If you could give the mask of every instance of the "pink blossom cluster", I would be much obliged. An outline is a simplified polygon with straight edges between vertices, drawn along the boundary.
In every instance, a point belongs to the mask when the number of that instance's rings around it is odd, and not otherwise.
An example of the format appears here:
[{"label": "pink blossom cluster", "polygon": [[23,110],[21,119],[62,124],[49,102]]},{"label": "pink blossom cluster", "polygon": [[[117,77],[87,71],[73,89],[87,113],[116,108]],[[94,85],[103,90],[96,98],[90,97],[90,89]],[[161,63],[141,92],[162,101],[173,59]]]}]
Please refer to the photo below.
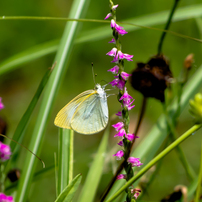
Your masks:
[{"label": "pink blossom cluster", "polygon": [[3,144],[0,140],[0,159],[1,161],[5,161],[9,159],[11,154],[12,154],[10,150],[10,146],[5,144]]},{"label": "pink blossom cluster", "polygon": [[0,202],[14,202],[14,200],[12,196],[7,196],[3,193],[0,193]]},{"label": "pink blossom cluster", "polygon": [[[116,86],[119,90],[123,91],[123,93],[119,100],[122,104],[122,108],[125,110],[130,110],[135,106],[131,104],[133,104],[134,100],[132,96],[128,94],[127,89],[125,86],[125,84],[128,79],[131,75],[123,71],[122,62],[122,60],[132,61],[133,55],[130,55],[126,53],[122,53],[120,44],[119,43],[117,35],[122,35],[127,34],[123,27],[122,27],[116,23],[114,16],[114,12],[113,11],[119,6],[117,5],[113,6],[112,7],[112,13],[106,14],[108,15],[104,18],[107,19],[110,17],[114,18],[114,19],[111,20],[111,24],[110,25],[113,30],[113,32],[114,38],[108,43],[116,44],[116,47],[113,47],[106,55],[112,56],[113,58],[112,63],[116,63],[114,67],[108,70],[110,72],[114,74],[115,79],[111,82],[109,83],[113,86]],[[123,149],[120,150],[115,154],[112,156],[116,156],[117,160],[121,160],[122,156],[123,157],[125,158],[124,153],[124,146],[125,141],[128,141],[133,142],[135,138],[139,137],[134,135],[136,134],[132,134],[127,131],[126,130],[127,127],[125,126],[124,122],[119,122],[113,125],[112,125],[115,129],[118,132],[113,137],[117,137],[121,140],[118,143],[119,146],[123,147]],[[133,167],[138,167],[142,165],[142,164],[138,158],[132,157],[128,157],[127,162]],[[128,175],[124,174],[117,175],[117,179],[126,179]],[[134,193],[134,198],[138,198],[139,192],[133,190],[135,194]],[[120,117],[122,117],[122,113],[120,110],[116,115]]]},{"label": "pink blossom cluster", "polygon": [[4,106],[2,102],[2,98],[0,96],[0,110],[4,108]]}]

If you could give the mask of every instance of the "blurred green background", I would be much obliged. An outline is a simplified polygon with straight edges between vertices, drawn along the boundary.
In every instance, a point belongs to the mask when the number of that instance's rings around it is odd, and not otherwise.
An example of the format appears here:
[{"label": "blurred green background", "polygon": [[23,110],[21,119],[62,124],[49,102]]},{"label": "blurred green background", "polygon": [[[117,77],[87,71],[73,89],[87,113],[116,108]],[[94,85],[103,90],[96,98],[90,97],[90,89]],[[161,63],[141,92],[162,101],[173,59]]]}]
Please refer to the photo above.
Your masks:
[{"label": "blurred green background", "polygon": [[[58,128],[54,126],[53,121],[58,111],[73,98],[78,94],[94,87],[91,67],[91,63],[94,62],[94,71],[97,73],[96,82],[104,84],[103,80],[109,83],[113,78],[112,74],[106,71],[114,66],[109,62],[113,59],[105,55],[113,46],[107,42],[113,37],[109,36],[98,40],[91,40],[81,43],[76,43],[72,52],[69,67],[55,101],[43,144],[43,148],[40,157],[45,163],[47,167],[54,164],[54,154],[57,150]],[[5,108],[0,112],[0,116],[7,120],[8,126],[7,135],[11,137],[14,132],[16,127],[32,98],[40,82],[48,67],[51,67],[56,53],[53,53],[19,66],[14,70],[0,75],[0,97],[2,97]],[[5,20],[0,22],[1,29],[0,36],[0,65],[5,60],[14,55],[31,48],[44,43],[55,40],[59,40],[62,35],[65,23],[60,21]],[[73,1],[58,0],[52,1],[41,1],[37,0],[23,1],[21,0],[17,1],[12,0],[8,1],[1,1],[0,16],[34,16],[67,17]],[[137,62],[147,62],[149,58],[157,53],[157,48],[161,32],[149,29],[141,29],[132,31],[121,38],[123,52],[134,55],[133,62],[125,62],[125,72],[131,72],[135,67]],[[177,156],[175,151],[174,151],[164,158],[162,167],[143,200],[148,201],[157,201],[172,191],[175,185],[182,184],[189,185],[185,172]],[[188,54],[194,53],[195,57],[195,62],[191,71],[191,75],[201,64],[202,60],[201,53],[202,55],[201,43],[192,40],[181,38],[171,34],[167,34],[163,47],[163,52],[170,60],[170,66],[174,76],[177,77],[183,66],[183,61]],[[117,12],[117,21],[123,21],[132,18],[170,10],[174,2],[173,0],[164,1],[160,0],[149,0],[139,1],[130,0],[124,1],[118,0],[113,2],[119,5]],[[102,136],[102,133],[91,136],[75,135],[75,152],[74,169],[75,175],[82,172],[82,184],[84,181],[87,173]],[[53,201],[55,198],[55,188],[54,169],[39,180],[35,181],[29,194],[29,202],[40,201]],[[119,149],[116,144],[118,140],[113,138],[114,131],[111,130],[108,153],[106,156],[106,162],[103,175],[97,197],[98,198],[108,183],[117,165],[115,159],[111,156]],[[170,30],[179,33],[196,38],[201,38],[201,30],[202,24],[198,23],[202,15],[202,11],[199,17],[185,19],[171,24]],[[161,103],[153,99],[149,99],[144,119],[139,134],[140,137],[138,141],[145,137],[162,112],[162,108]],[[184,152],[198,174],[200,147],[200,131],[194,135],[182,144]],[[91,1],[85,19],[103,19],[109,11],[108,0],[104,1]],[[131,88],[128,82],[128,90],[135,100],[135,107],[131,112],[131,132],[135,127],[138,114],[142,101],[142,95]],[[187,130],[193,124],[187,108],[180,117],[180,121],[177,129],[180,134]],[[28,146],[29,142],[39,109],[40,101],[39,101],[26,132],[25,138],[22,145]],[[106,24],[83,22],[80,27],[80,31],[77,37],[82,37],[84,32],[93,30],[98,27],[106,28]],[[116,96],[110,96],[108,101],[110,117],[120,109],[120,105],[116,100]],[[189,7],[196,5],[202,6],[201,0],[181,0],[178,7]],[[15,167],[21,168],[27,151],[22,148],[20,158]],[[154,26],[163,29],[165,25],[160,24]],[[42,167],[39,161],[37,169],[41,171]],[[175,84],[173,84],[174,95],[176,92]],[[110,27],[108,24],[108,29],[110,33]]]}]

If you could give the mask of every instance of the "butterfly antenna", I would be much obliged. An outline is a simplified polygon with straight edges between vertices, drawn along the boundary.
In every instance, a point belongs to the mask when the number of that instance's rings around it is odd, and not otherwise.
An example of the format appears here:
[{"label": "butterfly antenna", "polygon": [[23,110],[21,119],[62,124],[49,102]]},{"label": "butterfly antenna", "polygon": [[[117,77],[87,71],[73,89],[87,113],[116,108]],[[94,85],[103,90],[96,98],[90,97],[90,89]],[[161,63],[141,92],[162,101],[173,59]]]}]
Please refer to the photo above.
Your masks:
[{"label": "butterfly antenna", "polygon": [[94,73],[93,62],[91,63],[92,67],[92,71],[94,83],[96,86],[95,77],[98,75]]},{"label": "butterfly antenna", "polygon": [[43,166],[43,168],[45,168],[45,164],[44,161],[35,154],[30,150],[28,148],[21,144],[9,137],[2,134],[0,134],[0,136],[4,136],[3,137],[8,139],[14,142],[23,147],[31,153],[42,162]]}]

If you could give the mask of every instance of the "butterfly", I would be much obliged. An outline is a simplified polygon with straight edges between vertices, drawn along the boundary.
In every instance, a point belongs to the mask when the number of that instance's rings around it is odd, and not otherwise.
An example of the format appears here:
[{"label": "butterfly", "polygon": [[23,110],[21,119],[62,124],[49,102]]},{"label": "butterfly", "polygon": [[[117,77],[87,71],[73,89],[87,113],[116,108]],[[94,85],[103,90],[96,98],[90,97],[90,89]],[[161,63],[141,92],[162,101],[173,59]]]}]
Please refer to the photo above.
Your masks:
[{"label": "butterfly", "polygon": [[85,91],[77,96],[59,111],[54,121],[54,124],[59,127],[63,128],[72,129],[77,132],[81,134],[89,135],[97,133],[103,130],[107,125],[109,117],[108,114],[107,95],[105,91],[105,89],[106,85],[102,86],[100,84],[96,84],[95,89],[93,90],[89,90]]}]

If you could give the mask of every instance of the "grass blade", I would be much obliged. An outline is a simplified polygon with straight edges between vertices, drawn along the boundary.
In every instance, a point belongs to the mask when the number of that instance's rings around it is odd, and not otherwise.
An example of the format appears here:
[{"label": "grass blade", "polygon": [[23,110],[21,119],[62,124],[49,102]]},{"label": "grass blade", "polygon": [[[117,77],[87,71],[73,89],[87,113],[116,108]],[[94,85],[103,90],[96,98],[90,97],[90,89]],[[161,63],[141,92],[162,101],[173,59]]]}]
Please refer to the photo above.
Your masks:
[{"label": "grass blade", "polygon": [[[160,116],[157,122],[151,129],[147,136],[140,143],[137,147],[132,154],[132,156],[142,159],[144,159],[144,165],[146,165],[154,156],[165,139],[167,135],[167,128],[166,119],[164,115],[163,115],[161,116]],[[201,65],[198,69],[188,82],[183,90],[183,92],[180,105],[181,113],[184,109],[186,105],[187,107],[188,101],[188,100],[194,96],[198,91],[200,88],[202,84],[202,79],[201,81],[202,73],[202,67]],[[108,198],[123,186],[124,181],[118,180],[115,184],[112,189],[107,198]],[[177,108],[177,98],[170,107],[170,115],[169,113],[171,120],[174,115]]]},{"label": "grass blade", "polygon": [[71,130],[59,128],[59,144],[58,149],[59,147],[58,158],[58,186],[57,184],[58,189],[57,193],[60,194],[68,184],[72,181],[73,177],[73,146],[74,132]]},{"label": "grass blade", "polygon": [[88,201],[89,202],[93,201],[93,200],[95,196],[97,187],[101,177],[102,171],[104,167],[105,152],[106,152],[108,142],[109,132],[109,127],[108,127],[104,134],[101,142],[97,153],[91,166],[87,176],[86,180],[84,184],[83,189],[79,197],[79,202],[84,202]]},{"label": "grass blade", "polygon": [[[70,53],[72,49],[73,43],[76,33],[78,26],[78,22],[68,22],[65,28],[65,30],[62,38],[60,44],[55,60],[57,63],[48,83],[48,85],[44,94],[38,116],[29,147],[35,154],[39,154],[42,146],[42,141],[47,123],[56,93],[58,92],[58,89],[66,70],[68,60],[70,56]],[[36,159],[29,154],[27,154],[21,178],[20,179],[18,190],[15,200],[17,202],[22,202],[26,201],[26,200],[32,180],[33,175],[36,165]],[[74,18],[79,18],[84,10],[88,3],[88,0],[75,0],[71,9],[69,17]]]},{"label": "grass blade", "polygon": [[55,201],[56,202],[71,202],[72,199],[75,193],[78,188],[79,185],[81,181],[81,174],[80,174],[76,176],[70,183],[63,191],[58,197]]},{"label": "grass blade", "polygon": [[[49,42],[38,45],[34,47],[9,58],[0,63],[0,75],[1,75],[16,68],[25,63],[30,62],[34,60],[57,51],[58,47],[59,40],[54,40]],[[124,28],[128,31],[133,31],[141,29],[145,26],[153,26],[157,25],[164,24],[166,20],[169,13],[169,10],[165,11],[146,15],[137,17],[130,19],[123,20],[128,23],[134,23],[138,26],[125,25]],[[98,40],[112,36],[111,35],[111,30],[106,26],[102,26],[97,28],[82,32],[79,36],[75,41],[75,43],[81,43],[94,40]],[[174,16],[172,21],[175,22],[184,20],[196,17],[202,16],[201,9],[202,11],[202,4],[192,5],[193,6],[182,7],[177,10]],[[158,31],[163,31],[159,29]]]}]

